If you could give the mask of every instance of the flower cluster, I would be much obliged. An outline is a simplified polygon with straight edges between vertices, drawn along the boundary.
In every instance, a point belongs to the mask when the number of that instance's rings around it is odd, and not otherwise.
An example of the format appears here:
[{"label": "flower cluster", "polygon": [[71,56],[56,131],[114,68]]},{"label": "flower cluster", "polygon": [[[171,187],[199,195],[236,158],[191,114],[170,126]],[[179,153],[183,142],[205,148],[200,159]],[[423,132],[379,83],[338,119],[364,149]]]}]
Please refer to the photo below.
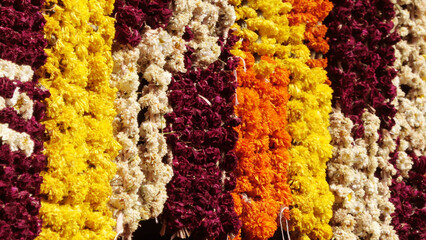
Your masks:
[{"label": "flower cluster", "polygon": [[116,20],[115,29],[116,27],[115,38],[120,44],[126,45],[128,44],[134,47],[137,46],[142,39],[141,33],[146,26],[153,28],[166,27],[172,14],[170,7],[172,0],[134,0],[130,1],[122,0],[116,0],[114,4],[114,10],[113,15]]},{"label": "flower cluster", "polygon": [[391,187],[392,197],[390,200],[395,206],[395,213],[391,216],[393,217],[392,222],[399,236],[399,239],[424,239],[426,235],[424,231],[422,231],[426,226],[424,218],[424,214],[426,194],[424,189],[426,168],[425,166],[426,160],[425,155],[418,157],[413,151],[409,156],[413,163],[413,168],[409,173],[409,177],[403,180],[399,178],[395,179]]},{"label": "flower cluster", "polygon": [[394,22],[402,40],[395,45],[395,67],[398,71],[398,77],[394,79],[394,83],[397,88],[397,95],[393,103],[397,110],[395,118],[396,124],[391,133],[396,141],[397,148],[390,161],[397,169],[397,173],[392,181],[391,190],[392,195],[390,200],[395,206],[392,222],[401,240],[426,238],[424,231],[419,230],[425,228],[426,221],[422,217],[424,211],[426,194],[424,189],[426,168],[425,148],[426,144],[425,138],[426,132],[425,111],[426,101],[425,97],[426,85],[426,61],[425,57],[426,51],[426,4],[421,1],[398,1],[394,0],[396,15]]},{"label": "flower cluster", "polygon": [[282,44],[287,43],[290,33],[289,22],[285,14],[290,11],[292,5],[278,1],[249,1],[245,4],[240,1],[233,1],[237,17],[237,23],[233,26],[238,30],[234,33],[243,39],[234,48],[233,53],[241,58],[241,63],[237,70],[238,83],[236,113],[242,120],[242,126],[237,128],[240,138],[237,144],[236,151],[239,158],[237,173],[237,186],[233,194],[236,210],[243,224],[241,232],[236,239],[246,238],[251,239],[267,239],[273,236],[278,227],[277,218],[282,208],[290,205],[291,196],[287,176],[288,165],[290,161],[288,151],[291,139],[285,128],[287,124],[287,115],[286,108],[289,97],[288,93],[289,75],[288,71],[272,59],[273,56],[284,58],[287,50]]},{"label": "flower cluster", "polygon": [[40,82],[50,90],[51,97],[46,100],[47,108],[44,123],[47,131],[48,139],[45,143],[47,162],[46,170],[42,172],[44,180],[40,190],[43,197],[40,215],[43,221],[43,227],[39,239],[69,239],[74,238],[97,239],[112,239],[115,235],[113,228],[115,222],[107,205],[111,191],[110,182],[116,171],[116,166],[112,161],[117,155],[120,145],[113,139],[113,119],[115,115],[114,102],[116,91],[110,87],[109,81],[113,63],[110,51],[114,35],[114,19],[108,16],[112,13],[113,5],[111,1],[98,2],[78,0],[65,0],[59,1],[51,0],[45,4],[45,17],[47,22],[44,28],[45,35],[49,44],[46,50],[48,56],[46,64],[42,67],[40,73],[43,77]]},{"label": "flower cluster", "polygon": [[[171,5],[169,1],[133,1],[129,2],[117,1],[115,6],[114,15],[117,19],[116,28],[116,42],[123,44],[117,47],[117,53],[113,53],[117,61],[113,76],[113,81],[119,89],[119,95],[116,104],[119,115],[115,122],[116,136],[124,146],[122,151],[117,159],[118,167],[118,173],[112,183],[114,190],[111,206],[120,211],[114,211],[114,215],[117,219],[122,211],[124,235],[128,235],[137,228],[137,221],[156,217],[163,211],[163,205],[167,198],[165,185],[170,181],[172,175],[171,164],[172,155],[168,150],[162,130],[165,126],[165,121],[163,115],[171,111],[166,93],[167,88],[171,80],[172,73],[183,73],[187,71],[184,61],[185,44],[193,50],[192,61],[192,66],[205,67],[217,60],[221,52],[221,46],[218,42],[218,36],[226,35],[228,29],[234,20],[234,10],[223,0],[212,3],[208,1],[194,1],[180,0]],[[136,72],[138,73],[141,83],[138,104],[128,94],[137,88]],[[119,124],[122,120],[135,122],[136,114],[141,127],[137,129],[128,125]],[[135,156],[135,148],[138,143],[138,138],[140,143],[138,147],[139,156]],[[135,110],[131,116],[128,108],[131,104]],[[139,198],[135,199],[135,191],[139,191]],[[132,133],[139,133],[141,137],[134,137]],[[136,211],[140,212],[140,217],[136,218]],[[121,87],[126,94],[120,94]],[[127,129],[132,129],[130,136]]]},{"label": "flower cluster", "polygon": [[[328,175],[330,183],[330,188],[333,192],[336,200],[333,207],[334,213],[331,222],[335,239],[356,239],[360,238],[379,239],[397,239],[395,232],[390,224],[391,218],[390,214],[394,211],[394,207],[389,200],[390,193],[386,182],[380,180],[376,175],[379,170],[382,174],[392,172],[393,168],[387,161],[387,157],[394,148],[392,138],[386,136],[388,148],[380,148],[378,143],[379,135],[380,121],[377,116],[367,111],[363,114],[362,119],[365,129],[364,137],[355,140],[351,133],[354,123],[336,107],[331,115],[331,124],[330,129],[332,136],[332,143],[334,146],[332,159],[328,164]],[[391,180],[389,175],[382,178]]]},{"label": "flower cluster", "polygon": [[[287,183],[287,172],[289,161],[289,154],[287,150],[291,143],[291,138],[285,129],[287,122],[287,104],[289,96],[287,87],[290,81],[288,71],[279,67],[275,68],[274,73],[264,76],[257,74],[254,69],[254,56],[249,52],[245,52],[246,57],[237,69],[238,83],[236,113],[242,120],[242,125],[236,128],[239,134],[239,139],[235,150],[239,160],[236,173],[237,179],[237,184],[233,194],[235,202],[235,208],[243,224],[242,231],[246,239],[267,239],[273,236],[277,228],[277,217],[282,207],[290,205],[290,189]],[[275,62],[266,56],[261,59],[269,64]]]},{"label": "flower cluster", "polygon": [[227,37],[228,31],[230,27],[235,21],[235,13],[233,7],[229,5],[227,0],[212,1],[200,0],[192,1],[184,0],[176,1],[176,6],[173,12],[177,12],[173,16],[168,27],[169,30],[176,33],[184,38],[188,41],[187,45],[193,49],[192,65],[195,67],[205,67],[217,60],[221,53],[221,47],[218,43],[218,38],[221,36]]},{"label": "flower cluster", "polygon": [[[173,13],[165,33],[161,30],[152,31],[146,36],[152,40],[143,50],[147,53],[141,62],[141,69],[146,69],[144,91],[151,93],[140,99],[141,103],[153,105],[157,107],[145,113],[147,124],[141,126],[151,133],[152,121],[161,119],[152,114],[171,112],[166,115],[167,127],[164,131],[173,156],[169,154],[163,161],[173,163],[174,176],[167,188],[168,199],[162,216],[163,230],[181,238],[192,234],[196,237],[205,238],[225,237],[227,234],[236,233],[240,227],[233,207],[233,203],[230,191],[236,186],[232,173],[236,157],[232,151],[237,137],[232,127],[236,124],[233,120],[232,96],[235,92],[235,80],[232,71],[236,68],[237,62],[229,53],[229,49],[235,42],[234,38],[227,39],[228,30],[235,20],[234,9],[224,0],[216,1],[196,0],[198,1],[176,0],[172,7]],[[169,88],[168,99],[161,99],[163,88],[161,86],[169,83],[172,76],[172,83]],[[197,186],[199,179],[204,179],[202,186]],[[165,104],[168,100],[172,108],[167,109]],[[153,93],[160,98],[153,99]],[[178,94],[186,97],[181,100]],[[189,121],[184,124],[183,119]],[[160,122],[156,126],[163,126]]]},{"label": "flower cluster", "polygon": [[330,50],[327,55],[329,62],[327,70],[334,91],[333,100],[341,102],[341,111],[354,122],[354,138],[361,138],[364,131],[361,118],[365,109],[374,109],[381,122],[381,129],[390,130],[395,122],[393,118],[396,112],[391,102],[396,97],[396,89],[391,80],[396,76],[397,72],[391,67],[395,59],[393,46],[399,39],[398,33],[392,31],[394,25],[391,20],[395,13],[389,0],[381,1],[346,1],[332,1],[336,5],[326,20],[329,30],[326,35],[330,38]]},{"label": "flower cluster", "polygon": [[42,66],[47,58],[44,50],[46,43],[42,33],[45,20],[41,12],[44,2],[43,0],[35,1],[34,2],[30,1],[19,0],[19,1],[3,1],[0,8],[0,59],[11,61],[19,65],[28,65],[34,70]]},{"label": "flower cluster", "polygon": [[0,238],[9,239],[34,239],[39,233],[41,229],[41,221],[38,216],[40,205],[40,186],[42,182],[40,171],[44,168],[46,159],[42,153],[43,147],[42,137],[45,127],[38,122],[44,117],[44,106],[40,101],[48,97],[48,92],[37,87],[37,76],[33,76],[32,68],[27,65],[17,65],[9,61],[1,60],[3,74],[10,77],[0,77],[0,190],[1,194],[0,201]]},{"label": "flower cluster", "polygon": [[40,11],[45,1],[3,1],[0,5],[1,18],[0,23],[0,239],[33,239],[41,232],[41,220],[38,215],[40,207],[40,187],[43,178],[39,175],[46,163],[46,157],[42,154],[44,126],[40,122],[44,116],[46,106],[41,102],[50,94],[38,85],[38,75],[33,72],[45,63],[46,55],[43,49],[47,43],[43,37],[43,28],[45,21]]},{"label": "flower cluster", "polygon": [[[272,57],[277,57],[281,59],[289,57],[292,51],[295,53],[300,52],[301,48],[307,48],[303,44],[296,46],[292,46],[288,45],[290,39],[290,35],[295,34],[301,27],[296,27],[290,28],[287,16],[291,9],[291,4],[276,0],[264,1],[251,0],[247,1],[246,5],[241,5],[242,1],[232,1],[235,5],[235,10],[237,17],[237,24],[233,25],[237,30],[235,34],[245,40],[248,44],[247,51],[260,56],[266,55]],[[264,67],[262,75],[267,75],[272,72],[276,64],[270,64]],[[235,49],[234,54],[245,58],[244,52],[236,50]],[[305,60],[309,58],[309,52],[304,56]],[[241,49],[241,42],[236,47],[236,49]],[[256,61],[255,68],[259,65]],[[257,15],[260,11],[261,16]]]},{"label": "flower cluster", "polygon": [[230,193],[235,186],[235,178],[232,173],[237,163],[237,159],[233,150],[238,136],[237,132],[232,128],[239,124],[239,120],[233,115],[236,81],[233,71],[239,62],[230,53],[230,49],[236,41],[236,37],[232,36],[227,39],[219,39],[218,44],[221,48],[220,58],[203,69],[194,67],[192,62],[197,62],[199,54],[194,54],[194,49],[188,46],[188,50],[185,55],[186,73],[173,74],[168,94],[169,101],[174,111],[166,115],[167,127],[164,131],[167,136],[167,142],[170,146],[173,153],[173,167],[174,177],[167,186],[168,198],[162,216],[163,221],[167,230],[180,237],[185,237],[191,235],[198,239],[211,239],[224,238],[230,234],[236,234],[240,227],[239,221],[234,209],[233,199]]},{"label": "flower cluster", "polygon": [[327,60],[322,58],[322,54],[328,53],[329,48],[328,41],[325,37],[328,27],[321,22],[327,17],[333,6],[333,4],[328,0],[285,0],[285,2],[290,2],[292,5],[292,9],[288,18],[291,26],[295,25],[304,24],[306,25],[304,36],[308,47],[311,49],[313,59],[309,59],[307,63],[310,67],[326,67],[327,63]]}]

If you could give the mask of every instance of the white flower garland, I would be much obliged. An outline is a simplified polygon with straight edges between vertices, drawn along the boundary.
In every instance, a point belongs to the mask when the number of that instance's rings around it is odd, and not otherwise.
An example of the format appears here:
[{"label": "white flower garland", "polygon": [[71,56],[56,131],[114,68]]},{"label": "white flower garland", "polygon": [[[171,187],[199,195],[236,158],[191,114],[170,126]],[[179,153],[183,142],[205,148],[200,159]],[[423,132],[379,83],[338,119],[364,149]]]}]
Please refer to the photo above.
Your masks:
[{"label": "white flower garland", "polygon": [[[143,87],[141,95],[138,101],[142,108],[146,108],[145,118],[140,127],[140,136],[144,144],[139,146],[139,151],[142,161],[140,166],[146,177],[142,183],[140,190],[140,200],[142,204],[142,211],[141,218],[145,220],[153,217],[157,217],[163,210],[164,204],[167,199],[166,185],[171,179],[173,175],[171,164],[171,154],[168,150],[165,137],[162,133],[162,129],[166,127],[166,122],[163,116],[171,111],[166,92],[171,81],[171,73],[164,69],[166,65],[171,69],[180,69],[184,67],[183,60],[184,43],[182,39],[170,36],[166,31],[160,28],[154,30],[147,28],[141,36],[144,40],[136,47],[140,50],[139,67],[139,72],[143,72],[143,78],[149,83]],[[169,160],[167,164],[162,161],[166,154]],[[176,54],[181,55],[174,58],[169,61],[165,61]]]},{"label": "white flower garland", "polygon": [[[334,213],[331,222],[335,239],[356,239],[368,237],[370,239],[399,239],[390,223],[391,219],[390,214],[394,211],[394,207],[389,201],[390,193],[389,188],[391,177],[395,172],[391,164],[387,163],[387,155],[396,148],[389,133],[384,133],[384,142],[380,149],[377,143],[379,138],[378,131],[380,127],[380,119],[372,113],[366,112],[362,116],[365,129],[365,134],[363,139],[354,140],[351,135],[351,130],[353,126],[353,122],[344,116],[339,109],[333,109],[330,119],[331,124],[330,130],[334,147],[333,152],[333,157],[328,163],[328,173],[330,184],[330,188],[335,196]],[[382,172],[382,182],[374,175],[378,167]]]},{"label": "white flower garland", "polygon": [[137,101],[137,92],[139,84],[139,78],[137,72],[137,62],[139,55],[139,50],[122,47],[113,52],[114,67],[111,77],[111,86],[118,88],[117,97],[114,103],[117,113],[117,115],[113,122],[114,134],[117,141],[122,145],[122,149],[119,153],[115,160],[117,167],[117,172],[111,182],[113,193],[110,199],[110,206],[114,209],[113,213],[116,220],[122,217],[122,221],[117,221],[116,231],[119,232],[126,230],[125,234],[129,235],[137,229],[140,218],[141,204],[138,200],[138,195],[139,189],[144,178],[144,176],[139,166],[141,161],[138,151],[137,144],[139,140],[139,132],[137,116],[140,111],[140,107]]}]

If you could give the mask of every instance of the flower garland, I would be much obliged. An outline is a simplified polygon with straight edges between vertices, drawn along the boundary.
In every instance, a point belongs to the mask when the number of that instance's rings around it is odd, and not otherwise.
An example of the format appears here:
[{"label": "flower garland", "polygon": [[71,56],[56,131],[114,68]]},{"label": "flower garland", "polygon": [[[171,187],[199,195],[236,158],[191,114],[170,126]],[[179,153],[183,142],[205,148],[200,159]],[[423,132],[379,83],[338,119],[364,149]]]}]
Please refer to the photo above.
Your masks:
[{"label": "flower garland", "polygon": [[[242,231],[244,238],[253,239],[265,239],[272,237],[277,228],[277,216],[281,207],[290,205],[290,189],[287,183],[287,171],[289,160],[289,154],[287,150],[291,143],[291,139],[285,128],[287,124],[286,109],[289,96],[287,87],[290,81],[288,71],[278,67],[268,76],[258,76],[254,70],[254,57],[248,52],[244,52],[247,57],[237,69],[238,83],[237,95],[238,103],[235,108],[236,113],[242,120],[242,125],[236,128],[240,137],[235,150],[239,159],[236,175],[238,179],[236,188],[233,194],[236,210],[243,223]],[[263,61],[274,63],[270,58],[262,57]]]},{"label": "flower garland", "polygon": [[291,161],[289,168],[289,182],[293,197],[292,208],[290,212],[290,229],[292,232],[292,238],[299,239],[330,239],[332,235],[331,227],[328,223],[332,216],[332,206],[334,201],[334,197],[330,190],[326,178],[326,163],[332,155],[331,137],[328,130],[329,122],[329,114],[331,110],[332,89],[328,86],[327,81],[326,71],[320,67],[310,68],[304,62],[299,59],[289,59],[283,60],[292,73],[290,76],[291,81],[289,87],[289,91],[291,98],[288,104],[289,123],[287,128],[293,140],[290,150]]},{"label": "flower garland", "polygon": [[39,87],[38,82],[39,77],[33,72],[45,63],[46,55],[44,51],[45,42],[42,31],[45,21],[40,11],[43,5],[43,1],[28,2],[24,1],[1,2],[0,11],[1,15],[0,28],[0,239],[33,239],[41,232],[41,220],[38,216],[40,207],[40,187],[42,180],[40,173],[45,165],[46,157],[42,154],[43,146],[42,138],[45,127],[39,123],[44,116],[45,106],[41,101],[49,96],[49,92]]},{"label": "flower garland", "polygon": [[115,46],[119,49],[113,49],[114,68],[111,77],[111,86],[117,88],[117,97],[114,103],[117,114],[113,122],[114,135],[116,139],[122,146],[122,148],[115,160],[117,167],[117,172],[111,182],[112,190],[112,194],[109,204],[113,211],[113,216],[117,221],[116,232],[124,234],[122,236],[128,236],[137,229],[141,211],[141,205],[138,199],[140,186],[144,178],[144,176],[139,166],[141,161],[137,146],[139,139],[139,131],[137,117],[140,110],[140,106],[137,101],[137,91],[139,83],[139,77],[137,73],[137,61],[139,57],[139,50],[127,48],[124,46]]},{"label": "flower garland", "polygon": [[[172,73],[172,81],[168,93],[168,99],[174,111],[166,115],[167,127],[164,131],[167,136],[167,141],[173,154],[173,168],[174,176],[167,188],[168,199],[161,217],[163,224],[162,234],[169,233],[182,238],[192,235],[197,238],[214,238],[236,233],[240,227],[238,220],[234,211],[232,198],[230,192],[235,186],[235,180],[232,174],[236,157],[232,150],[236,140],[236,133],[231,127],[239,123],[233,120],[232,96],[235,92],[235,81],[232,72],[236,67],[236,61],[229,52],[229,48],[236,42],[234,38],[226,39],[229,27],[233,24],[235,17],[233,9],[225,0],[217,1],[196,1],[178,0],[173,3],[173,14],[167,27],[167,31],[173,38],[185,40],[177,45],[184,48],[166,58],[171,60],[163,68]],[[185,103],[178,97],[179,93],[183,96]],[[182,121],[188,121],[184,126]],[[185,56],[181,54],[186,51]],[[202,183],[199,187],[201,178]]]},{"label": "flower garland", "polygon": [[424,57],[426,50],[425,46],[426,28],[426,6],[424,2],[412,1],[393,1],[396,14],[394,21],[396,28],[402,39],[395,47],[396,62],[395,67],[398,71],[398,77],[394,79],[394,83],[397,88],[397,95],[393,103],[397,110],[396,117],[396,126],[391,130],[397,145],[397,149],[391,156],[390,162],[396,167],[397,173],[392,181],[391,190],[392,195],[390,200],[395,206],[395,211],[392,215],[392,223],[401,240],[410,239],[421,239],[426,238],[426,234],[420,230],[426,227],[426,222],[422,216],[425,206],[424,200],[426,196],[424,185],[425,166],[426,160],[424,156],[426,142],[424,138],[426,134],[425,112],[426,70],[426,61]]},{"label": "flower garland", "polygon": [[[163,29],[161,37],[158,31],[150,30],[149,26],[153,28],[166,27],[171,16],[170,1],[151,2],[143,1],[135,1],[127,2],[120,0],[115,1],[114,15],[116,19],[116,32],[115,37],[116,43],[113,50],[114,69],[111,78],[112,85],[118,89],[115,105],[118,114],[114,120],[114,135],[123,147],[115,161],[117,165],[117,173],[111,183],[113,191],[110,202],[114,217],[117,221],[116,232],[129,239],[138,226],[139,221],[158,216],[162,211],[164,203],[167,197],[165,185],[170,181],[172,173],[171,166],[161,162],[167,151],[164,138],[160,132],[166,123],[162,116],[169,110],[165,90],[171,77],[154,71],[162,69],[155,63],[164,64],[166,56],[164,56],[160,49],[170,52],[174,49],[167,34]],[[137,93],[140,83],[138,72],[143,77],[149,76],[150,87],[141,86],[142,92]],[[154,95],[162,91],[163,97],[158,98]],[[146,117],[141,112],[141,107],[146,108],[144,112]],[[141,79],[142,83],[147,79]],[[139,130],[138,121],[141,125]],[[147,67],[151,64],[151,68]]]},{"label": "flower garland", "polygon": [[40,215],[43,221],[43,227],[39,239],[79,238],[92,239],[112,239],[115,235],[112,228],[115,224],[107,205],[111,191],[110,182],[116,172],[116,165],[112,162],[121,146],[114,140],[112,123],[115,114],[113,103],[117,92],[108,85],[113,66],[110,50],[114,34],[114,19],[107,16],[112,13],[113,6],[112,2],[90,2],[79,0],[64,0],[62,1],[47,1],[45,5],[45,17],[47,22],[44,28],[45,35],[49,44],[46,50],[48,56],[47,63],[42,67],[40,72],[43,77],[41,83],[51,91],[51,97],[46,100],[47,107],[45,123],[49,139],[45,144],[47,160],[47,166],[42,174],[44,179],[41,189],[43,197]]},{"label": "flower garland", "polygon": [[222,50],[220,58],[204,69],[191,67],[193,62],[200,63],[197,59],[199,55],[193,54],[195,50],[188,46],[188,50],[185,56],[186,73],[174,74],[169,88],[168,97],[174,111],[166,115],[167,127],[164,131],[167,136],[167,142],[171,147],[173,154],[173,167],[174,176],[167,187],[169,197],[166,203],[162,217],[165,229],[179,237],[184,238],[190,235],[198,239],[206,239],[223,238],[230,234],[236,234],[240,227],[238,219],[234,209],[233,200],[230,193],[235,186],[235,179],[232,172],[236,163],[236,157],[233,150],[238,135],[232,128],[240,123],[233,115],[233,101],[235,97],[236,82],[233,73],[238,61],[229,53],[230,48],[235,44],[236,38],[232,36],[226,40],[219,39],[218,43]]},{"label": "flower garland", "polygon": [[391,67],[395,59],[393,46],[399,39],[398,35],[392,31],[393,23],[389,20],[395,15],[390,1],[372,2],[368,1],[348,2],[334,1],[335,7],[326,21],[329,28],[327,35],[330,39],[330,50],[327,56],[330,61],[327,68],[335,95],[331,129],[334,148],[332,160],[328,163],[328,174],[330,181],[330,188],[335,195],[334,214],[331,222],[336,239],[368,238],[375,239],[396,239],[397,235],[390,223],[391,219],[390,215],[394,210],[394,206],[389,202],[390,192],[389,187],[392,177],[395,173],[393,166],[388,162],[390,154],[395,150],[396,146],[390,131],[395,123],[393,118],[396,111],[391,102],[396,95],[395,86],[391,83],[397,72]]},{"label": "flower garland", "polygon": [[[182,55],[184,48],[183,40],[170,36],[164,29],[158,28],[156,29],[148,29],[141,35],[145,42],[141,42],[138,46],[141,56],[139,60],[139,71],[144,73],[142,76],[144,84],[141,86],[142,90],[141,96],[138,101],[141,106],[144,110],[143,120],[140,126],[140,135],[144,142],[140,147],[140,154],[142,161],[140,166],[146,177],[142,184],[140,192],[142,205],[142,219],[146,219],[156,217],[163,212],[164,205],[167,199],[167,191],[166,186],[172,178],[173,174],[171,163],[171,155],[166,142],[166,138],[163,134],[163,130],[166,126],[166,121],[164,115],[172,111],[166,93],[172,78],[172,74],[164,68],[166,64],[166,59],[170,59],[167,63],[172,65],[174,53]],[[183,66],[183,60],[182,63],[173,64],[176,66]]]},{"label": "flower garland", "polygon": [[[236,112],[242,120],[242,126],[237,128],[240,138],[237,143],[236,152],[239,159],[236,172],[237,180],[237,185],[233,195],[236,211],[242,222],[242,229],[235,239],[247,238],[252,239],[267,239],[273,236],[277,228],[277,218],[282,208],[290,205],[291,197],[289,186],[287,182],[287,171],[290,158],[287,150],[290,145],[291,138],[285,130],[287,124],[286,107],[289,97],[287,87],[289,83],[289,72],[269,57],[276,55],[280,57],[287,50],[280,44],[288,40],[290,30],[286,16],[278,13],[287,13],[291,8],[290,4],[279,1],[260,2],[262,1],[248,1],[245,5],[240,1],[231,1],[235,6],[237,24],[233,26],[238,30],[234,33],[243,39],[234,46],[232,53],[241,58],[241,63],[237,70],[238,82]],[[288,219],[288,210],[284,213]],[[262,13],[263,17],[257,14]]]}]

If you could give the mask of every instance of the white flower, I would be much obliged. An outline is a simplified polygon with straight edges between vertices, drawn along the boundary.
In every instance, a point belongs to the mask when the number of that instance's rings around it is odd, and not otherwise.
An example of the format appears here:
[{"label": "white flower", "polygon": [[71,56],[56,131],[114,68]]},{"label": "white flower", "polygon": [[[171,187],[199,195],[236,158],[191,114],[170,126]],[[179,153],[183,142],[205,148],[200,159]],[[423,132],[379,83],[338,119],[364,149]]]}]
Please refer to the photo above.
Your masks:
[{"label": "white flower", "polygon": [[0,139],[3,144],[9,145],[11,151],[23,151],[28,158],[33,152],[34,148],[34,142],[31,138],[27,133],[21,133],[9,128],[9,124],[0,123]]},{"label": "white flower", "polygon": [[[33,108],[34,104],[33,100],[30,99],[26,93],[18,93],[17,96],[15,104],[9,106],[9,107],[13,107],[18,113],[21,117],[27,120],[29,120],[33,115]],[[20,88],[15,88],[18,89]]]},{"label": "white flower", "polygon": [[2,97],[0,95],[0,110],[6,108],[7,107],[6,104],[6,100]]},{"label": "white flower", "polygon": [[30,66],[26,65],[19,65],[7,60],[1,59],[0,60],[0,77],[5,77],[12,81],[17,80],[21,81],[22,82],[26,82],[31,81],[34,74],[34,73]]},{"label": "white flower", "polygon": [[[400,138],[400,144],[398,150],[398,158],[396,162],[396,167],[400,170],[401,174],[398,178],[408,177],[408,173],[411,169],[413,164],[412,160],[405,151],[414,151],[419,153],[419,155],[424,155],[425,146],[426,144],[424,136],[426,135],[425,118],[425,110],[426,72],[426,60],[424,56],[426,52],[425,44],[426,36],[426,2],[419,0],[412,1],[404,0],[398,0],[395,5],[396,17],[394,21],[397,29],[402,39],[395,47],[395,57],[396,55],[395,67],[398,71],[398,75],[397,90],[398,94],[395,100],[397,109],[396,120],[400,127],[399,133],[392,137],[395,139]],[[404,84],[405,86],[405,92],[401,91]]]},{"label": "white flower", "polygon": [[164,85],[166,86],[170,84],[171,78],[172,77],[171,73],[166,71],[162,68],[155,64],[151,64],[146,68],[144,73],[143,76],[147,81],[152,82],[157,85]]}]

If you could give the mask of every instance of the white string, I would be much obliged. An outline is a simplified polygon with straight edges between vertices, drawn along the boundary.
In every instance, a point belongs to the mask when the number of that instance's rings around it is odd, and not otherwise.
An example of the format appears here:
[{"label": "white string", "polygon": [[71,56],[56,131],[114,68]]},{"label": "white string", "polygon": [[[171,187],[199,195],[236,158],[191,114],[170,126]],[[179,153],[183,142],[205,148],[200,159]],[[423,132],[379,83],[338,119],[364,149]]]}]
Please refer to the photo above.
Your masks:
[{"label": "white string", "polygon": [[[282,218],[284,210],[289,209],[288,207],[282,207],[280,213],[280,224],[282,236],[282,239],[285,240],[284,235],[282,223]],[[288,240],[291,240],[289,232],[288,222],[286,218],[285,217],[286,225],[286,229]]]},{"label": "white string", "polygon": [[245,71],[246,73],[247,68],[246,70],[246,65],[245,61],[241,56],[240,58],[243,62],[244,73]]},{"label": "white string", "polygon": [[[237,91],[235,93],[235,106],[239,104],[238,102]],[[235,80],[238,81],[237,74],[236,70],[234,70],[234,72]]]},{"label": "white string", "polygon": [[210,106],[212,106],[211,102],[206,98],[203,96],[199,94],[197,95],[202,99]]},{"label": "white string", "polygon": [[123,223],[123,216],[124,218],[123,212],[120,212],[118,215],[117,220],[117,224],[116,229],[117,233],[114,239],[115,240],[117,240],[120,235],[124,232]]}]

